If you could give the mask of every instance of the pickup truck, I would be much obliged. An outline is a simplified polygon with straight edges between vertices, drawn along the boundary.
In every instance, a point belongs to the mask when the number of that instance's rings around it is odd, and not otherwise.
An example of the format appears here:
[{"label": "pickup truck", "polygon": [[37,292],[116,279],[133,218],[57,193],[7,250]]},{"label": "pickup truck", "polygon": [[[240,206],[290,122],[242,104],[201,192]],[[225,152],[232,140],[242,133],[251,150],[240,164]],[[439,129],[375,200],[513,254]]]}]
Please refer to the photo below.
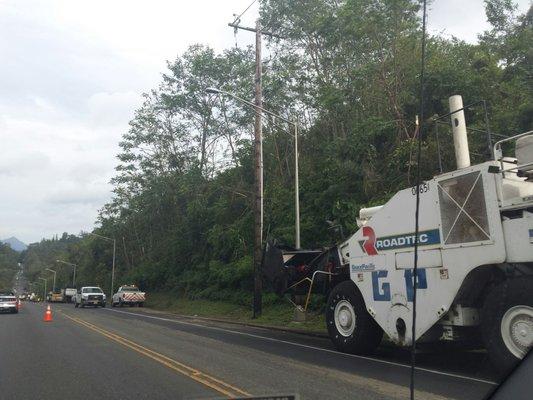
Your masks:
[{"label": "pickup truck", "polygon": [[125,305],[129,305],[130,307],[136,305],[140,307],[143,307],[145,299],[145,293],[140,291],[135,285],[124,285],[119,287],[117,292],[112,296],[111,306],[114,307],[117,305],[121,307]]},{"label": "pickup truck", "polygon": [[106,307],[106,297],[101,288],[97,287],[82,287],[77,293],[75,297],[74,304],[76,308],[81,306],[82,308],[88,305]]}]

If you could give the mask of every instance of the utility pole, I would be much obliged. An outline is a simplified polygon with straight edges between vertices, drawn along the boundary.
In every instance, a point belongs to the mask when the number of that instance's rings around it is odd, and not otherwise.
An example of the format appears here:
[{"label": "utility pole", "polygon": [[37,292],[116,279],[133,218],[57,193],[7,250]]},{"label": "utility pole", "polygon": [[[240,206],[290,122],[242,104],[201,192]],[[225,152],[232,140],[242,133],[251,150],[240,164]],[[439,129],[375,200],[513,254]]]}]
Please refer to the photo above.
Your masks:
[{"label": "utility pole", "polygon": [[[281,38],[280,36],[270,32],[262,31],[260,21],[257,20],[255,28],[245,27],[239,25],[239,18],[227,25],[237,30],[240,29],[256,33],[256,47],[255,96],[254,153],[254,176],[255,178],[254,187],[254,255],[253,259],[254,271],[253,319],[259,317],[262,311],[262,273],[261,268],[262,264],[263,224],[263,162],[262,139],[262,124],[261,120],[263,108],[262,107],[262,74],[261,41],[262,35],[266,35],[274,37]],[[299,235],[299,226],[298,228],[298,237]]]},{"label": "utility pole", "polygon": [[262,310],[262,273],[261,269],[262,259],[262,246],[263,240],[262,236],[263,226],[263,163],[262,140],[262,70],[261,47],[261,28],[259,19],[256,24],[256,59],[255,82],[255,102],[256,110],[255,115],[254,138],[254,160],[255,182],[254,221],[254,255],[253,259],[254,265],[254,285],[253,308],[253,318],[260,317]]}]

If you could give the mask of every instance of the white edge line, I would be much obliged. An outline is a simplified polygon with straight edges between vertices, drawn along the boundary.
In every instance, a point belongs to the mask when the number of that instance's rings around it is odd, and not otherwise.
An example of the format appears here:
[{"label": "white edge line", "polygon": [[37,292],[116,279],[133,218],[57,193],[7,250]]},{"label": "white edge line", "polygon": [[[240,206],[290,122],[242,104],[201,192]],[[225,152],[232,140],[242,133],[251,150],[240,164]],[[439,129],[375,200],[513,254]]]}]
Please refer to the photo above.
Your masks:
[{"label": "white edge line", "polygon": [[[219,331],[256,338],[295,346],[334,354],[349,357],[367,360],[385,364],[397,366],[405,368],[410,368],[410,365],[364,356],[354,354],[344,353],[337,351],[303,344],[284,340],[267,337],[259,335],[222,328],[187,322],[175,319],[166,318],[130,312],[104,308],[104,310],[138,316],[186,325]],[[482,379],[451,373],[430,369],[418,367],[415,367],[416,370],[467,380],[474,381],[491,385],[497,386],[498,383]]]}]

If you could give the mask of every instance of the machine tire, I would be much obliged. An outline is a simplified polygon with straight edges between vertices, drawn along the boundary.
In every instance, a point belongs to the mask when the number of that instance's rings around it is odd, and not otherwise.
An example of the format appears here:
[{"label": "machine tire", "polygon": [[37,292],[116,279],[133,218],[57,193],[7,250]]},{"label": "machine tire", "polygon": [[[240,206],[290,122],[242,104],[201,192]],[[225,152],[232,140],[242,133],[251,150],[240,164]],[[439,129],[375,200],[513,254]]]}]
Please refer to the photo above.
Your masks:
[{"label": "machine tire", "polygon": [[119,307],[123,307],[124,305],[121,299],[119,297]]},{"label": "machine tire", "polygon": [[[356,285],[351,281],[344,281],[334,287],[329,296],[326,309],[326,322],[329,336],[336,348],[342,352],[357,354],[367,354],[372,353],[382,340],[383,332],[381,328],[367,312],[364,301]],[[353,312],[353,330],[347,329],[343,333],[339,329],[338,324],[342,325],[340,316],[336,324],[336,313],[339,314],[338,309],[343,309]]]},{"label": "machine tire", "polygon": [[83,308],[85,307],[85,305],[83,301],[83,299],[80,303],[80,307]]},{"label": "machine tire", "polygon": [[533,277],[529,276],[508,280],[501,283],[490,290],[485,298],[481,313],[481,324],[483,341],[493,365],[503,374],[507,373],[522,359],[513,353],[510,347],[506,344],[506,340],[513,342],[511,331],[505,340],[503,332],[506,325],[506,321],[511,322],[509,314],[513,315],[516,310],[519,314],[513,319],[515,330],[521,326],[530,339],[533,329],[532,325],[533,321]]},{"label": "machine tire", "polygon": [[74,303],[74,307],[77,308],[78,308],[79,304],[75,301]]},{"label": "machine tire", "polygon": [[138,307],[144,307],[144,303],[143,302],[139,302],[138,305]]},{"label": "machine tire", "polygon": [[115,304],[113,300],[111,300],[111,307],[114,307],[112,308],[116,307],[116,302]]}]

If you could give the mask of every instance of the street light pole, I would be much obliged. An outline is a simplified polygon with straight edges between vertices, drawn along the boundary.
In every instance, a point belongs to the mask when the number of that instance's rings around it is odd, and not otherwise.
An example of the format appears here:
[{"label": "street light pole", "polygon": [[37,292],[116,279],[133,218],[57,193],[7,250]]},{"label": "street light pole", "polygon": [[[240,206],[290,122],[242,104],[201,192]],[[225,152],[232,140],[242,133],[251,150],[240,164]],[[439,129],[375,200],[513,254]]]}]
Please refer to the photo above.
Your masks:
[{"label": "street light pole", "polygon": [[46,270],[54,273],[53,284],[53,291],[55,291],[56,283],[56,271],[49,268],[45,268]]},{"label": "street light pole", "polygon": [[110,296],[113,296],[114,284],[115,269],[116,249],[116,240],[113,238],[106,237],[92,232],[88,232],[89,235],[92,235],[101,238],[105,240],[112,241],[113,243],[113,256],[112,265],[111,286],[111,291]]},{"label": "street light pole", "polygon": [[114,284],[115,268],[116,250],[116,241],[117,240],[113,239],[113,255],[112,268],[111,287],[110,297],[112,298],[112,297],[114,293]]},{"label": "street light pole", "polygon": [[263,210],[263,162],[262,139],[262,72],[261,47],[261,27],[258,19],[256,27],[256,59],[255,82],[255,104],[254,145],[255,196],[254,207],[254,291],[253,302],[253,318],[260,317],[262,310],[262,276],[261,272],[262,252]]},{"label": "street light pole", "polygon": [[294,124],[294,146],[295,168],[295,222],[295,248],[299,250],[301,245],[300,240],[300,217],[299,194],[299,165],[298,142],[298,124],[297,120]]},{"label": "street light pole", "polygon": [[68,265],[73,267],[73,288],[77,287],[76,286],[75,282],[76,280],[76,272],[77,264],[72,263],[57,259],[56,262]]},{"label": "street light pole", "polygon": [[[301,246],[300,231],[300,211],[299,188],[299,151],[298,146],[299,125],[298,120],[293,121],[289,120],[266,109],[260,107],[260,111],[279,119],[290,125],[292,125],[294,130],[294,142],[295,164],[295,178],[294,176],[295,184],[295,248],[299,250]],[[257,110],[258,108],[255,104],[232,93],[216,88],[205,88],[205,93],[224,95],[231,97],[238,101],[243,103]]]},{"label": "street light pole", "polygon": [[37,277],[40,279],[44,281],[44,291],[43,300],[46,301],[47,284],[47,279],[41,277]]}]

